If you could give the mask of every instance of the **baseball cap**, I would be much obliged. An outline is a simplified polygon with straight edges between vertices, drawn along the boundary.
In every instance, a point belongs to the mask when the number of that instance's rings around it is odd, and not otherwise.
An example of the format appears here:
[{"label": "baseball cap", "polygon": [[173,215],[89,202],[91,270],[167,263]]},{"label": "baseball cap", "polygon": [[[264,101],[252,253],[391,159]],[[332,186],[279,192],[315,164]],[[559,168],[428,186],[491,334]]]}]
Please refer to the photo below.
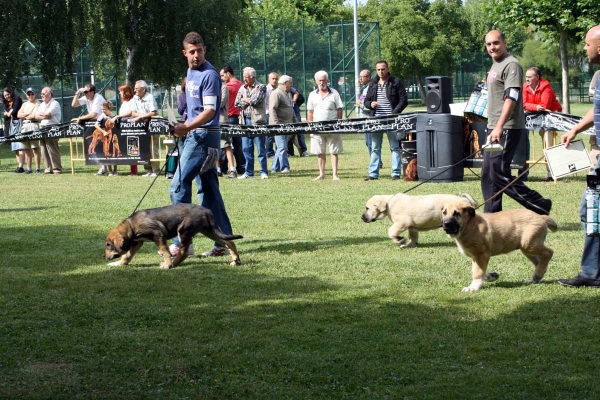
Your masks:
[{"label": "baseball cap", "polygon": [[28,87],[26,90],[26,94],[31,92],[35,94],[36,93],[34,89],[32,87]]}]

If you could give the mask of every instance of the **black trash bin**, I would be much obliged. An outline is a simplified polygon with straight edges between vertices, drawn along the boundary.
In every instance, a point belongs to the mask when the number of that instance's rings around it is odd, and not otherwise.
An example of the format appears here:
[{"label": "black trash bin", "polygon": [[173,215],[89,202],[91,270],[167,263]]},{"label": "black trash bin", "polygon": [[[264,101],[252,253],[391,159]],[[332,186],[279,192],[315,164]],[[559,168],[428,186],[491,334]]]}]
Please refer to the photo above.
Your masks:
[{"label": "black trash bin", "polygon": [[460,162],[463,158],[463,144],[462,117],[449,114],[424,114],[418,113],[416,127],[417,133],[417,164],[419,181],[431,180],[433,182],[453,182],[462,181],[464,177],[464,165]]}]

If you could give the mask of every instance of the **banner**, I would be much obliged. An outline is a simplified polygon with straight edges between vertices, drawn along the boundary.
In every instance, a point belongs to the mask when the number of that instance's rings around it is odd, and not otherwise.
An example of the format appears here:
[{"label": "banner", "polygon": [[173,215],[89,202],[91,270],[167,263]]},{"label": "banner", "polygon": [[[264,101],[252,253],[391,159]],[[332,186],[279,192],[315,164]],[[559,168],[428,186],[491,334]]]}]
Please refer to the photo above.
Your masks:
[{"label": "banner", "polygon": [[[296,123],[273,125],[221,125],[222,135],[230,137],[242,137],[267,136],[316,133],[323,134],[357,134],[392,131],[404,132],[416,131],[416,119],[417,113],[406,113],[379,117]],[[545,130],[568,131],[581,120],[581,117],[562,113],[551,112],[547,113],[526,113],[526,123],[525,128],[529,130]],[[6,137],[0,137],[0,143],[16,141],[40,139],[45,138],[60,138],[79,137],[84,135],[84,126],[73,123],[66,123],[43,128],[36,132]],[[167,119],[161,118],[152,118],[144,124],[146,135],[163,135],[168,133],[170,128]],[[141,127],[131,127],[133,123],[126,120],[116,122],[115,129],[124,129],[119,137],[126,136],[141,137]],[[122,150],[127,148],[129,143],[120,141],[119,145]],[[594,135],[593,128],[581,133]],[[130,146],[135,146],[133,138]],[[96,121],[91,119],[90,124]],[[86,131],[85,135],[90,136]]]},{"label": "banner", "polygon": [[148,165],[150,158],[150,145],[149,122],[122,122],[116,125],[109,120],[105,120],[98,124],[95,120],[85,121],[84,136],[84,149],[87,165],[101,164],[116,165]]}]

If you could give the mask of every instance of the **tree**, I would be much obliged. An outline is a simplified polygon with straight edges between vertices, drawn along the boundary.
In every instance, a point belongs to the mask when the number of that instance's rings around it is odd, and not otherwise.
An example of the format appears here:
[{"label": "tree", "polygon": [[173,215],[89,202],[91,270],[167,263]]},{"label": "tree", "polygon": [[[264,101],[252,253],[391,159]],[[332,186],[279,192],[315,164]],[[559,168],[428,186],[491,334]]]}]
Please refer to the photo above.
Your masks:
[{"label": "tree", "polygon": [[0,15],[0,36],[2,39],[0,42],[0,70],[4,72],[0,77],[1,87],[17,87],[20,82],[20,77],[23,70],[23,64],[24,52],[23,41],[20,35],[20,27],[28,24],[26,16],[26,11],[24,3],[20,1],[9,2],[4,3]]},{"label": "tree", "polygon": [[[526,26],[531,25],[535,30],[544,34],[548,39],[559,42],[559,50],[561,62],[563,109],[566,113],[570,112],[569,91],[569,61],[567,46],[569,38],[580,36],[592,25],[591,18],[598,16],[597,5],[588,0],[583,1],[577,0],[501,0],[494,2],[490,2],[487,6],[494,19],[505,23]],[[584,24],[591,24],[586,29]]]},{"label": "tree", "polygon": [[470,41],[469,23],[463,12],[462,2],[458,0],[436,0],[432,2],[425,0],[369,0],[366,7],[361,11],[361,16],[380,21],[382,54],[391,65],[391,69],[394,74],[405,77],[415,76],[424,103],[423,79],[428,75],[450,75],[454,73],[459,53],[467,48]]}]

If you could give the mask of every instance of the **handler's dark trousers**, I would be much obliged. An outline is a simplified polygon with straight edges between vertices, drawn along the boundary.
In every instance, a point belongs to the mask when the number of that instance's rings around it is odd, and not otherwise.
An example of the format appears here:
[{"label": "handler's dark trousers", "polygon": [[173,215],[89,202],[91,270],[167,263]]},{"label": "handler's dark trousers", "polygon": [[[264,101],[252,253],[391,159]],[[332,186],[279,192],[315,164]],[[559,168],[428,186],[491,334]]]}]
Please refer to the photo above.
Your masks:
[{"label": "handler's dark trousers", "polygon": [[[510,165],[522,135],[527,133],[525,129],[507,129],[503,131],[500,143],[503,147],[502,151],[484,151],[484,156],[481,174],[481,185],[484,201],[491,197],[511,182],[514,178],[511,174],[511,170]],[[551,200],[543,198],[539,193],[529,188],[522,181],[516,181],[502,193],[505,193],[524,207],[539,214],[548,215],[550,211],[552,204]],[[502,211],[502,194],[485,204],[484,211],[488,213]],[[487,134],[491,134],[491,129],[487,128]]]}]

